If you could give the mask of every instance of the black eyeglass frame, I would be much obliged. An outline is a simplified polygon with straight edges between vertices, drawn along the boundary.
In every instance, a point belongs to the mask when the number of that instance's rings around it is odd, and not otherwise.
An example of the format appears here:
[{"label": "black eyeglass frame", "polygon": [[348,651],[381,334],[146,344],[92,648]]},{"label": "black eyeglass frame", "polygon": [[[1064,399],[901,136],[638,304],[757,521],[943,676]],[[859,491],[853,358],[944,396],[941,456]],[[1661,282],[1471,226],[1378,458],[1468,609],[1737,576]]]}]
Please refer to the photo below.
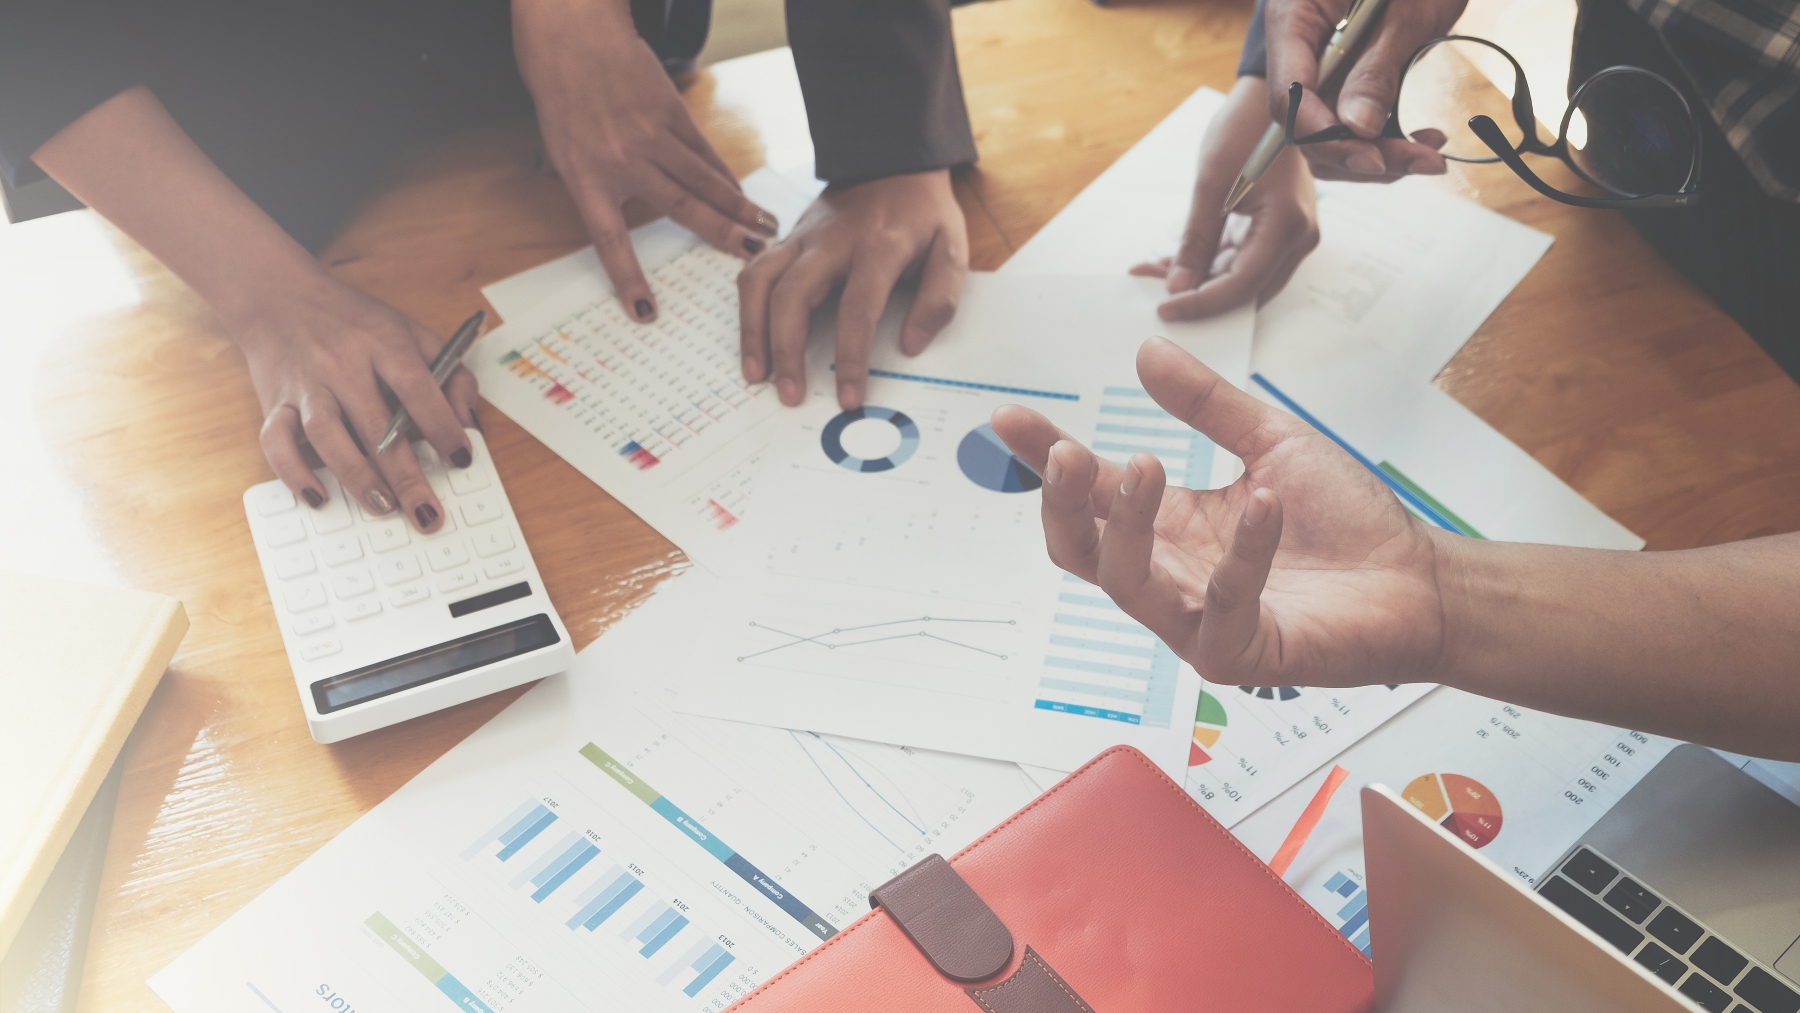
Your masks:
[{"label": "black eyeglass frame", "polygon": [[[1476,114],[1467,125],[1495,154],[1485,158],[1445,155],[1446,159],[1468,163],[1487,164],[1503,162],[1537,192],[1556,201],[1580,207],[1606,209],[1626,208],[1643,209],[1687,207],[1699,199],[1701,127],[1681,90],[1663,76],[1643,68],[1620,64],[1602,69],[1587,79],[1572,95],[1553,144],[1544,144],[1539,138],[1527,80],[1521,65],[1507,50],[1487,40],[1470,36],[1451,35],[1430,39],[1413,52],[1401,74],[1396,94],[1404,89],[1406,76],[1432,46],[1448,42],[1468,42],[1487,46],[1505,58],[1516,73],[1511,106],[1523,139],[1515,147],[1491,117]],[[1524,152],[1558,158],[1584,181],[1612,194],[1619,191],[1589,176],[1570,155],[1567,129],[1586,89],[1607,77],[1625,73],[1645,75],[1669,89],[1680,102],[1690,127],[1692,159],[1684,184],[1674,193],[1633,195],[1601,198],[1569,194],[1552,187],[1531,170],[1521,157]],[[1286,126],[1286,141],[1294,146],[1360,138],[1345,125],[1336,124],[1304,137],[1295,137],[1295,120],[1305,88],[1298,82],[1290,84]],[[1399,123],[1397,101],[1380,136],[1404,139],[1408,136]]]}]

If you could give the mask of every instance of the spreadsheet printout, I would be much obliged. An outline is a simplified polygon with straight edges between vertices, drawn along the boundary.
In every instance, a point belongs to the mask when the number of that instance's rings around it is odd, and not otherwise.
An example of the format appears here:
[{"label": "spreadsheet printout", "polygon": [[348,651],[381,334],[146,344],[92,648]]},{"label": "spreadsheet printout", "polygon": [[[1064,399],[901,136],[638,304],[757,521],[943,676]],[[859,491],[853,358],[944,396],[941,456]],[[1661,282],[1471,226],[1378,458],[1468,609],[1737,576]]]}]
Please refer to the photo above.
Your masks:
[{"label": "spreadsheet printout", "polygon": [[628,317],[604,278],[581,276],[527,314],[486,335],[469,354],[485,397],[703,565],[716,566],[727,535],[740,521],[760,454],[782,409],[771,385],[745,383],[740,369],[736,277],[743,261],[702,244],[690,234],[662,229],[640,246],[640,258],[660,307],[658,319],[646,325]]}]

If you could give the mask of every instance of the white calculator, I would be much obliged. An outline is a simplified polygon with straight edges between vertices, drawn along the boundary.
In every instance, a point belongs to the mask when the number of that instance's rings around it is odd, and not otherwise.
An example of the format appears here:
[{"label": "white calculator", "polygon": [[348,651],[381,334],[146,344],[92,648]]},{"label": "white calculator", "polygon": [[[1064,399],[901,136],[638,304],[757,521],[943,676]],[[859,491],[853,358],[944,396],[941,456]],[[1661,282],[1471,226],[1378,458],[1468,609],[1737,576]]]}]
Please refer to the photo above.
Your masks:
[{"label": "white calculator", "polygon": [[449,467],[427,444],[415,443],[413,451],[445,510],[445,522],[437,533],[423,536],[399,513],[375,517],[349,498],[329,472],[318,472],[331,497],[320,509],[306,508],[277,480],[254,486],[244,493],[246,513],[312,737],[321,744],[334,742],[567,670],[575,659],[569,636],[550,601],[479,432],[469,430],[473,461],[465,470]]}]

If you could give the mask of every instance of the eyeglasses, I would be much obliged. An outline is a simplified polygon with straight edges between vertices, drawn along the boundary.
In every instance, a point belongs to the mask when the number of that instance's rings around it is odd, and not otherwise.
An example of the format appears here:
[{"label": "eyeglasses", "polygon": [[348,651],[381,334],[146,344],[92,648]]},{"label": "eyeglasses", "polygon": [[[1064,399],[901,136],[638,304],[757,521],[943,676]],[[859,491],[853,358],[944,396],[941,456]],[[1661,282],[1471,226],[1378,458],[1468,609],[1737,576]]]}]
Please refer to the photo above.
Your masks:
[{"label": "eyeglasses", "polygon": [[[1572,93],[1554,144],[1541,141],[1525,74],[1517,60],[1498,45],[1476,37],[1451,35],[1430,40],[1414,52],[1401,76],[1397,100],[1383,131],[1385,137],[1435,140],[1428,131],[1445,137],[1440,151],[1446,159],[1469,163],[1503,162],[1540,194],[1563,203],[1590,208],[1668,208],[1689,206],[1698,199],[1700,126],[1680,89],[1659,74],[1633,66],[1612,66],[1597,72]],[[1522,160],[1523,153],[1559,158],[1582,180],[1611,196],[1596,197],[1565,192],[1544,181]],[[1303,137],[1295,137],[1295,119],[1304,90],[1297,81],[1290,86],[1286,126],[1288,144],[1304,145],[1358,137],[1342,123]],[[1487,67],[1501,80],[1510,65],[1514,83],[1510,103],[1474,69]]]}]

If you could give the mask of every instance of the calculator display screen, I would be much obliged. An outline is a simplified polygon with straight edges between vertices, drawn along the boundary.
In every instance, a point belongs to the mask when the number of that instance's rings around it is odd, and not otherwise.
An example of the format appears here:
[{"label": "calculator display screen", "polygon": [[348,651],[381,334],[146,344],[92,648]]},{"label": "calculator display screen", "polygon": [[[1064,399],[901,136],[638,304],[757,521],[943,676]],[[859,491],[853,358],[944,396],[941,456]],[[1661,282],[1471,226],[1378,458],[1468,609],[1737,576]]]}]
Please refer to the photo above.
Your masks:
[{"label": "calculator display screen", "polygon": [[326,714],[557,644],[560,638],[548,615],[539,614],[313,683],[311,687],[317,712]]}]

